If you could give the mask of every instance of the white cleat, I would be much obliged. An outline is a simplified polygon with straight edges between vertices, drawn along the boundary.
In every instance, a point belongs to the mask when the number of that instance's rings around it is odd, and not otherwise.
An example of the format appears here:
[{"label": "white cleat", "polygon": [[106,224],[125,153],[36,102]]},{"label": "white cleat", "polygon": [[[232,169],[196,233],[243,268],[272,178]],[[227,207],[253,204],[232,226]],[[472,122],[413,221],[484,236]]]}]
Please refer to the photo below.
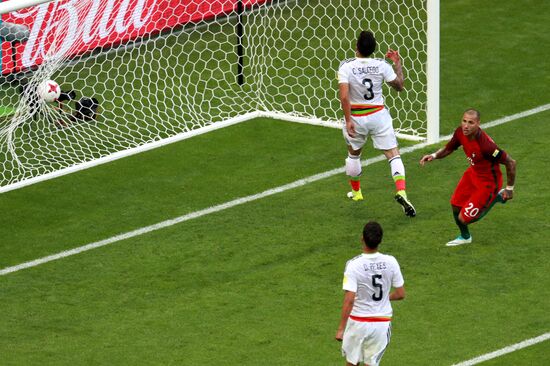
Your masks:
[{"label": "white cleat", "polygon": [[471,238],[465,239],[461,236],[459,236],[453,240],[446,243],[446,246],[456,246],[461,245],[468,244],[472,243],[472,236],[469,237]]}]

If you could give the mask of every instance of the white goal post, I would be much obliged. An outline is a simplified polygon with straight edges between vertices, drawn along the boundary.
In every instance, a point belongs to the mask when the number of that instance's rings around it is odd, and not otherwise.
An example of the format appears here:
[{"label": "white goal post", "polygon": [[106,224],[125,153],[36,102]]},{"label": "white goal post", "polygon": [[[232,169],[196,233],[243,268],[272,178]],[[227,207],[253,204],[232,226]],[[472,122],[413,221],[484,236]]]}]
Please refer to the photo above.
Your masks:
[{"label": "white goal post", "polygon": [[[0,3],[0,43],[0,193],[107,162],[247,120],[264,117],[331,127],[341,127],[342,117],[337,92],[336,71],[341,60],[354,56],[354,42],[361,29],[373,30],[379,44],[374,57],[382,57],[387,48],[398,48],[402,57],[407,89],[400,93],[386,89],[386,99],[399,137],[432,143],[439,140],[439,0],[200,0],[10,0]],[[61,89],[59,101],[47,103],[38,96],[37,87],[46,80],[54,80]]]}]

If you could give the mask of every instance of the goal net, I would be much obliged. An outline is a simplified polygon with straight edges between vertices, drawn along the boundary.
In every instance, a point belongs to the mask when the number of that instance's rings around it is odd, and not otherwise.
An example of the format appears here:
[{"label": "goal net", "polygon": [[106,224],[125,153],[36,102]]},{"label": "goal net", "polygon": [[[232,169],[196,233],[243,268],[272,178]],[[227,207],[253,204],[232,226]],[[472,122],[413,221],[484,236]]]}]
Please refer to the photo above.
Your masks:
[{"label": "goal net", "polygon": [[[342,117],[337,92],[336,72],[341,60],[354,56],[354,45],[358,32],[363,29],[373,30],[379,44],[374,57],[382,57],[389,47],[398,49],[402,57],[407,89],[399,94],[386,89],[386,102],[394,119],[394,125],[400,134],[419,139],[426,138],[426,93],[427,25],[426,0],[352,0],[348,1],[318,0],[242,0],[58,0],[3,14],[0,29],[2,44],[0,96],[0,192],[98,162],[112,159],[229,124],[260,116],[268,116],[310,123],[338,125]],[[38,96],[37,87],[46,80],[54,80],[62,91],[59,101],[48,103]],[[238,82],[238,72],[242,72],[242,84]]]}]

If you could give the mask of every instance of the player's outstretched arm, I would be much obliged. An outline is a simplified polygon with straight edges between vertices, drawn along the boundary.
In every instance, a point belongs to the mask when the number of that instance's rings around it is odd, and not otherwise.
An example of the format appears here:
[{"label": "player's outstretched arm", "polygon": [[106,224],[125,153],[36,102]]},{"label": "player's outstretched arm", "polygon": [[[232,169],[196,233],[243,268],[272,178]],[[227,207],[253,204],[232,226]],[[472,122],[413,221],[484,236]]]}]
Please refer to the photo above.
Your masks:
[{"label": "player's outstretched arm", "polygon": [[507,182],[506,188],[502,191],[501,195],[504,201],[506,201],[513,198],[513,192],[516,174],[516,161],[508,155],[504,164],[506,168]]},{"label": "player's outstretched arm", "polygon": [[391,87],[398,91],[404,90],[404,79],[402,67],[399,52],[396,50],[389,49],[386,54],[386,58],[390,59],[394,64],[394,70],[397,76],[394,80],[388,83]]},{"label": "player's outstretched arm", "polygon": [[449,155],[454,151],[450,150],[445,147],[443,147],[434,153],[426,155],[423,156],[420,160],[420,165],[423,166],[428,162],[430,162],[436,159],[441,159]]}]

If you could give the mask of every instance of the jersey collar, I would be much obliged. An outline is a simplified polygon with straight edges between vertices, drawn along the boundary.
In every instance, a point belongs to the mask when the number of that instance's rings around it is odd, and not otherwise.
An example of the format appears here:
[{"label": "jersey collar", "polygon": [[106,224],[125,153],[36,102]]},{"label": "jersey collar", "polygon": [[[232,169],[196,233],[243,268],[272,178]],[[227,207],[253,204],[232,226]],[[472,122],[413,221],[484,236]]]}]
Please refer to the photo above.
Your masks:
[{"label": "jersey collar", "polygon": [[382,253],[377,252],[375,253],[362,253],[362,257],[363,256],[366,258],[374,258],[380,255]]}]

